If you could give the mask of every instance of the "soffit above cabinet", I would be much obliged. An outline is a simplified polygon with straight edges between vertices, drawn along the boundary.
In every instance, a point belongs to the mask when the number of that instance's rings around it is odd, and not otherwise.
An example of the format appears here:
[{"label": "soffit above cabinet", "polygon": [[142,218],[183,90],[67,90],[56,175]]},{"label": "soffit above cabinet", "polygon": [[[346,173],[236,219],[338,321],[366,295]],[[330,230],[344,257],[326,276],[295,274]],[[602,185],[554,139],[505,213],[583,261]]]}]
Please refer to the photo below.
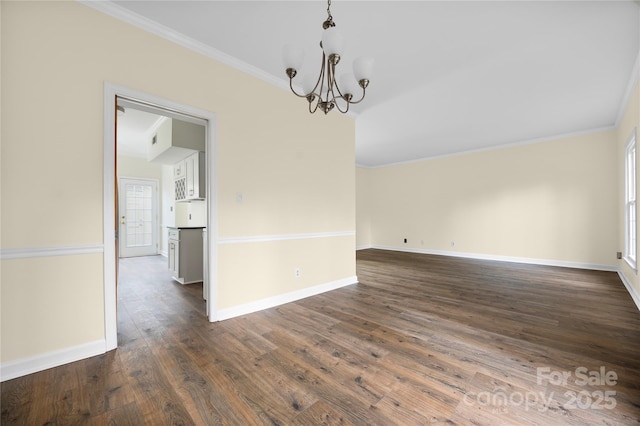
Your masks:
[{"label": "soffit above cabinet", "polygon": [[157,130],[150,138],[147,145],[147,160],[151,162],[168,165],[172,165],[199,151],[205,151],[206,139],[206,130],[205,126],[176,119],[166,118],[160,125]]},{"label": "soffit above cabinet", "polygon": [[173,149],[162,157],[155,159],[153,163],[168,165],[172,165],[198,150],[204,151],[206,142],[206,120],[179,113],[129,99],[119,97],[116,104],[124,109],[124,113],[117,115],[117,149],[118,155],[143,158],[149,161],[148,152],[148,145],[162,124],[167,120],[173,120],[195,126],[203,136],[201,144],[197,145],[197,149]]}]

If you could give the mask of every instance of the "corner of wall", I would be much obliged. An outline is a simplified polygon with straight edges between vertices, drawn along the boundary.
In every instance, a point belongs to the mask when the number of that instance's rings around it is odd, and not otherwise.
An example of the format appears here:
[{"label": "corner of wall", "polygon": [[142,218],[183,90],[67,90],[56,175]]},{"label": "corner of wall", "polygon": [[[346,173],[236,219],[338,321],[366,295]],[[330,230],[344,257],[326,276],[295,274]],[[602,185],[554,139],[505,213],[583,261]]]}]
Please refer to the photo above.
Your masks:
[{"label": "corner of wall", "polygon": [[357,275],[299,290],[247,303],[218,311],[216,316],[216,320],[220,321],[260,311],[323,293],[341,288],[350,285],[358,283]]}]

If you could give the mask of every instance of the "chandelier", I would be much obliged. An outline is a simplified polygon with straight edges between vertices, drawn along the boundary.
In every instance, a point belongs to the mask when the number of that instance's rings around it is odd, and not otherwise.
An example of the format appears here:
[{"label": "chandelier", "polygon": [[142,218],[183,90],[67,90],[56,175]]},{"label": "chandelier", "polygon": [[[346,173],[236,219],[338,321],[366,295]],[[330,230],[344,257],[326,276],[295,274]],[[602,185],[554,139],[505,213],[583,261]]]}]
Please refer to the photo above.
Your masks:
[{"label": "chandelier", "polygon": [[[322,50],[322,64],[318,78],[308,75],[302,79],[302,85],[303,94],[299,94],[293,87],[293,78],[297,75],[304,58],[304,50],[292,45],[285,45],[283,53],[283,61],[286,69],[286,73],[289,78],[291,91],[297,96],[306,98],[309,104],[309,113],[315,113],[319,108],[326,114],[334,108],[343,113],[348,112],[350,105],[359,103],[364,99],[373,65],[373,59],[366,57],[357,58],[353,64],[353,74],[346,73],[341,75],[338,82],[336,78],[336,67],[340,61],[340,56],[344,46],[344,39],[335,26],[330,10],[331,0],[328,0],[327,12],[328,16],[322,25],[323,29],[320,46]],[[361,91],[360,99],[354,100],[355,93]]]}]

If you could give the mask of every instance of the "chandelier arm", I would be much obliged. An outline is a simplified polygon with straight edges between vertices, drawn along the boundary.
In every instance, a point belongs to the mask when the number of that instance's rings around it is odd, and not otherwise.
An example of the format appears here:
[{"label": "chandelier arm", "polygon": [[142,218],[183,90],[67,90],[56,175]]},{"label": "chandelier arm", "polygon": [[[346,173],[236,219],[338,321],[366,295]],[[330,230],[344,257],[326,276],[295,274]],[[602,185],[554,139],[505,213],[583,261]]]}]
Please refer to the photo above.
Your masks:
[{"label": "chandelier arm", "polygon": [[337,91],[339,96],[337,98],[341,98],[345,100],[347,103],[351,102],[347,100],[344,95],[340,89],[337,81],[335,78],[335,65],[333,68],[333,78],[332,93],[334,97],[335,98],[336,98],[335,93],[333,91],[333,87],[335,87],[336,91]]},{"label": "chandelier arm", "polygon": [[350,101],[351,104],[357,104],[361,102],[365,97],[366,93],[366,89],[363,89],[361,98],[356,101]]},{"label": "chandelier arm", "polygon": [[[340,89],[336,79],[335,78],[335,65],[332,64],[331,67],[332,73],[331,77],[332,81],[331,90],[332,98],[336,108],[342,113],[345,113],[349,111],[351,101],[344,96]],[[346,104],[346,108],[342,109],[340,106],[339,99],[344,100]],[[339,96],[336,96],[335,92],[336,90]]]},{"label": "chandelier arm", "polygon": [[[337,83],[337,81],[334,85],[335,88],[339,96],[336,97],[341,98],[348,102],[351,102],[346,99],[344,94],[341,91]],[[334,96],[335,98],[335,93]]]},{"label": "chandelier arm", "polygon": [[[318,110],[319,106],[322,101],[322,84],[324,77],[324,63],[325,55],[323,51],[321,70],[320,74],[312,91],[313,94],[316,94],[317,99],[312,99],[309,102],[309,112],[313,114]],[[314,101],[315,100],[315,105],[312,105]],[[317,89],[317,94],[316,92]]]},{"label": "chandelier arm", "polygon": [[[340,90],[340,89],[336,82],[334,86],[337,91],[339,95],[339,96],[336,97],[332,89],[332,93],[336,108],[342,113],[345,113],[349,111],[349,107],[352,102],[353,104],[353,102],[345,97]],[[345,101],[346,105],[346,109],[343,110],[340,106],[337,100],[341,99]],[[361,97],[360,102],[362,99]]]},{"label": "chandelier arm", "polygon": [[330,61],[327,63],[328,67],[328,75],[327,82],[328,86],[327,91],[327,101],[329,101],[329,94],[331,94],[331,100],[335,100],[336,98],[334,90],[334,87],[337,88],[337,83],[335,79],[335,65]]},{"label": "chandelier arm", "polygon": [[319,104],[319,98],[317,102],[316,100],[315,106],[312,110],[312,107],[313,101],[309,102],[309,112],[312,114],[316,112],[318,108]]},{"label": "chandelier arm", "polygon": [[[348,109],[348,101],[346,110],[342,110],[338,101],[338,99],[344,99],[340,91],[335,78],[335,65],[331,64],[330,67],[330,85],[331,99],[335,106],[340,112],[345,113]],[[336,96],[335,90],[337,90],[339,96]]]},{"label": "chandelier arm", "polygon": [[323,51],[323,60],[321,70],[318,81],[316,84],[316,88],[317,87],[319,86],[318,91],[319,102],[325,101],[322,98],[325,80],[325,75],[329,72],[327,68],[327,63],[325,55]]},{"label": "chandelier arm", "polygon": [[326,101],[329,102],[333,97],[333,90],[332,71],[332,67],[328,62],[327,66],[327,70],[326,85],[327,83],[326,92]]},{"label": "chandelier arm", "polygon": [[[335,99],[334,103],[336,108],[342,113],[345,113],[349,111],[350,102],[345,99],[344,97],[340,96],[339,98],[335,98]],[[342,110],[344,109],[340,108],[340,104],[337,101],[337,99],[342,99],[346,101],[346,109]]]},{"label": "chandelier arm", "polygon": [[328,63],[328,85],[331,89],[332,94],[334,98],[335,96],[333,88],[338,85],[337,84],[335,78],[335,64],[333,64],[330,60]]},{"label": "chandelier arm", "polygon": [[293,78],[290,78],[290,88],[293,93],[297,96],[302,98],[306,98],[308,96],[304,94],[302,94],[302,95],[296,92],[296,91],[293,86],[292,82]]},{"label": "chandelier arm", "polygon": [[[331,94],[336,108],[342,113],[348,112],[349,108],[350,102],[342,93],[335,78],[335,65],[332,68],[332,81]],[[346,108],[342,109],[338,100],[340,99],[344,100],[346,104]],[[335,95],[337,90],[338,96]]]}]

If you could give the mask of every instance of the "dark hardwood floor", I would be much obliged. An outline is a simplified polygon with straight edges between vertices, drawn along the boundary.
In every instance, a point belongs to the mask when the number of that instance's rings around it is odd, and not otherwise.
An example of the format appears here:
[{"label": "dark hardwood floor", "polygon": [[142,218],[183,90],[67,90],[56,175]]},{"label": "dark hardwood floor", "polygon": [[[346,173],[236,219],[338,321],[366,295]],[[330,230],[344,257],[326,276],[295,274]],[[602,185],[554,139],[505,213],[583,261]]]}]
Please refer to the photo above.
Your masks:
[{"label": "dark hardwood floor", "polygon": [[2,424],[42,425],[91,424],[210,425],[214,424],[333,425],[343,424],[416,425],[432,424],[627,425],[640,423],[640,313],[615,273],[464,259],[373,250],[357,252],[357,272],[361,283],[261,312],[216,323],[207,323],[201,284],[182,286],[169,278],[163,257],[125,259],[121,262],[119,294],[119,348],[107,354],[5,382],[1,386]]}]

